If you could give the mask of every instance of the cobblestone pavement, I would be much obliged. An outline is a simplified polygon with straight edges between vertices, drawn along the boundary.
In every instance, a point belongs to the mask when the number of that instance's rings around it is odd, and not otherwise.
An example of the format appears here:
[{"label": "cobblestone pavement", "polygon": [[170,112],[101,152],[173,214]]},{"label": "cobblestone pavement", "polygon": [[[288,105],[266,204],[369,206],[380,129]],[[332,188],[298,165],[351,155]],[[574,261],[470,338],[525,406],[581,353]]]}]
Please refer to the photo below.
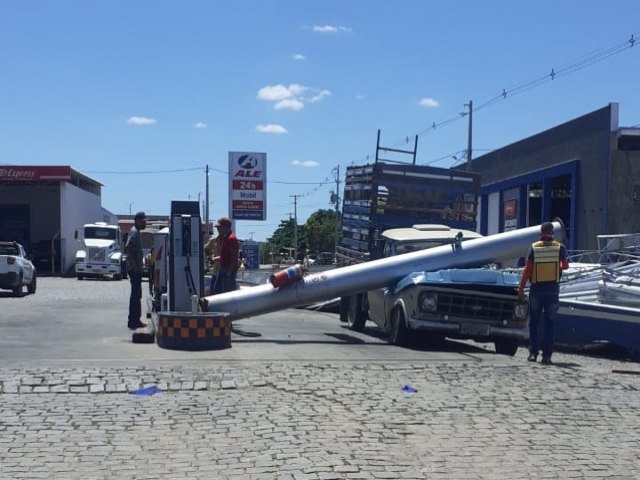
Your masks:
[{"label": "cobblestone pavement", "polygon": [[[556,354],[554,367],[526,363],[523,350],[515,359],[416,363],[370,363],[226,362],[145,368],[104,367],[88,368],[0,369],[0,478],[96,479],[111,478],[150,479],[409,479],[599,478],[640,479],[640,375],[621,372],[640,371],[640,365],[567,354]],[[153,396],[131,395],[132,390],[155,385],[163,391]],[[416,393],[403,392],[403,386],[412,386]]]}]

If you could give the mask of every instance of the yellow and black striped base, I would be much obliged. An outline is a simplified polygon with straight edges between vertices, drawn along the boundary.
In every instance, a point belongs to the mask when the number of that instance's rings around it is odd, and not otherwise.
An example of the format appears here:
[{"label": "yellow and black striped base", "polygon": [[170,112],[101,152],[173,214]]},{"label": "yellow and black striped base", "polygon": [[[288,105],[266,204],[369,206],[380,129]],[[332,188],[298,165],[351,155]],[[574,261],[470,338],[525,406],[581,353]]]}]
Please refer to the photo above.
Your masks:
[{"label": "yellow and black striped base", "polygon": [[156,333],[156,341],[158,346],[165,349],[186,350],[210,350],[231,348],[231,322],[226,319],[228,313],[214,313],[206,312],[193,314],[182,312],[158,312],[158,327]]}]

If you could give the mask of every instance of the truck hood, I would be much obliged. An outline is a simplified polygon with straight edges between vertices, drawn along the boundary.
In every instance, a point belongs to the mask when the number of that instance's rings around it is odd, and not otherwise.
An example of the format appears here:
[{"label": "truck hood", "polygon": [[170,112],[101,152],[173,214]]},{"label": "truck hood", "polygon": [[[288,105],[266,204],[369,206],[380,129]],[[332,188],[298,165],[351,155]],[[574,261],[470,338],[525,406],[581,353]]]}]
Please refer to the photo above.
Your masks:
[{"label": "truck hood", "polygon": [[468,269],[447,269],[431,272],[414,272],[401,279],[396,285],[395,291],[401,290],[411,285],[423,285],[427,284],[432,286],[443,285],[452,286],[479,285],[514,288],[519,286],[520,277],[518,274],[495,269],[479,268],[470,268]]},{"label": "truck hood", "polygon": [[96,239],[88,239],[84,238],[84,243],[87,247],[91,247],[108,248],[114,245],[114,240]]}]

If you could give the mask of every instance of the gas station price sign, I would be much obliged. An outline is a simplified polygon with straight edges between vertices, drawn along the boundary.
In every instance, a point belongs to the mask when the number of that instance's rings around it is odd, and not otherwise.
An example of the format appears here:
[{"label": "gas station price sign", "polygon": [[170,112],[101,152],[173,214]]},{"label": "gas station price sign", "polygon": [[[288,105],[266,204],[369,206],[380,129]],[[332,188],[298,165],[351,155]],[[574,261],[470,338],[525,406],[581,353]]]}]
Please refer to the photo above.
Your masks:
[{"label": "gas station price sign", "polygon": [[230,184],[229,193],[230,217],[235,220],[266,220],[266,153],[246,152],[229,152],[229,180]]}]

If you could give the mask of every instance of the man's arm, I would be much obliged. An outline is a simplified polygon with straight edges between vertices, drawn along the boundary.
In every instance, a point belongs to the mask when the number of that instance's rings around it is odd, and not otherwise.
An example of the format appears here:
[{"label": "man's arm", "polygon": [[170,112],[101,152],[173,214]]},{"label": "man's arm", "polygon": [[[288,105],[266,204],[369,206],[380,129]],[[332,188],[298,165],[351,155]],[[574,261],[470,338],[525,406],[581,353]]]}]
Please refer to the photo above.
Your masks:
[{"label": "man's arm", "polygon": [[527,259],[521,278],[518,290],[518,296],[520,300],[524,300],[524,289],[531,276],[533,268],[533,260]]},{"label": "man's arm", "polygon": [[525,297],[524,294],[524,289],[527,283],[530,279],[532,274],[533,268],[533,250],[530,248],[526,258],[526,262],[522,274],[518,290],[518,298],[523,301]]}]

